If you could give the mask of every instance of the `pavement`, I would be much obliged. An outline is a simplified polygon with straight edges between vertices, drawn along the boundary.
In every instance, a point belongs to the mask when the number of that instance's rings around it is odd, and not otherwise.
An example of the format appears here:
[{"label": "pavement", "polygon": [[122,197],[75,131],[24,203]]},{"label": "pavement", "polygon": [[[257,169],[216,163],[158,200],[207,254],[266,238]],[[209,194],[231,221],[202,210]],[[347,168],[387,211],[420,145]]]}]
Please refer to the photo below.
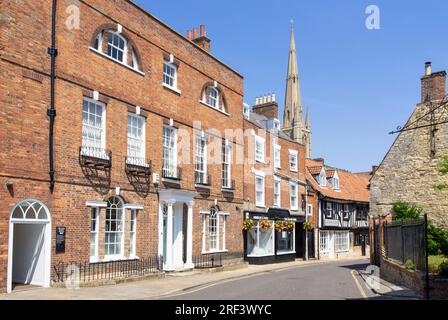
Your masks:
[{"label": "pavement", "polygon": [[393,285],[383,281],[379,291],[370,290],[367,284],[369,274],[361,273],[369,266],[369,261],[357,259],[332,262],[318,261],[299,261],[278,264],[264,265],[242,265],[234,271],[235,267],[220,272],[200,271],[166,274],[165,279],[157,278],[109,286],[90,288],[69,289],[63,288],[32,288],[19,290],[7,295],[1,295],[0,300],[152,300],[159,299],[180,300],[184,299],[195,300],[231,300],[240,299],[263,300],[267,299],[276,300],[321,300],[344,299],[394,299],[390,292],[396,292]]}]

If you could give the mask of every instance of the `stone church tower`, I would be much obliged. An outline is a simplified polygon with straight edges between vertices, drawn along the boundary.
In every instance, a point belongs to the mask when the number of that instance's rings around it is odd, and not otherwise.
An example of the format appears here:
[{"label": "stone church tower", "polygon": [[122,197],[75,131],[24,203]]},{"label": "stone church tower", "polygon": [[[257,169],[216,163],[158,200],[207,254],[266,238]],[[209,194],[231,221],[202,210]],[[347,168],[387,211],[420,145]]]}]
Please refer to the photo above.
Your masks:
[{"label": "stone church tower", "polygon": [[306,116],[306,120],[304,120],[301,96],[297,54],[295,40],[294,28],[292,26],[291,35],[289,57],[285,100],[284,117],[282,130],[295,141],[304,144],[306,148],[306,158],[311,158],[311,136],[310,117],[308,112]]}]

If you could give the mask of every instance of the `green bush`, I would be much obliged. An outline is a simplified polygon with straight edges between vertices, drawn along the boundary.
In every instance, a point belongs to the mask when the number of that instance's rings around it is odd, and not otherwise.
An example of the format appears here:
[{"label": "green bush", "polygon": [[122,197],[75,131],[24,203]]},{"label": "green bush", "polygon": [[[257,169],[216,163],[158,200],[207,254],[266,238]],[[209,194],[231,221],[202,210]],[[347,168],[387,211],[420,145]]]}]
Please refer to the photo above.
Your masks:
[{"label": "green bush", "polygon": [[420,218],[421,218],[421,214],[423,213],[423,208],[419,206],[412,205],[399,201],[400,202],[396,202],[393,206],[393,210],[395,213],[394,220],[416,220]]},{"label": "green bush", "polygon": [[448,257],[448,231],[443,229],[437,228],[429,221],[428,230],[428,253],[431,255],[438,255],[442,254]]},{"label": "green bush", "polygon": [[448,260],[444,262],[439,266],[439,274],[444,277],[448,277]]},{"label": "green bush", "polygon": [[434,256],[430,255],[428,258],[428,260],[429,272],[432,274],[439,274],[440,266],[442,263],[447,262],[448,262],[448,257],[441,255]]},{"label": "green bush", "polygon": [[409,260],[406,261],[405,265],[406,269],[410,270],[414,270],[415,269],[415,265],[413,261],[409,259]]}]

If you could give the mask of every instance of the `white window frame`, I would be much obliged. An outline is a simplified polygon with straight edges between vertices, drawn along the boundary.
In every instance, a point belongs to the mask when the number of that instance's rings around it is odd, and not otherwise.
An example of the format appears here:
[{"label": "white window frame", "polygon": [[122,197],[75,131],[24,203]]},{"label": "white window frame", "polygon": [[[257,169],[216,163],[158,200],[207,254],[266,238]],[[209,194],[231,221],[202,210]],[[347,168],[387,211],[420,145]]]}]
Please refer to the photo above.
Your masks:
[{"label": "white window frame", "polygon": [[[299,202],[298,183],[296,182],[291,181],[290,184],[290,207],[292,211],[298,211],[299,209]],[[295,191],[293,194],[293,187],[295,187]],[[295,203],[293,203],[293,198],[295,198]]]},{"label": "white window frame", "polygon": [[[334,234],[334,249],[336,253],[347,252],[351,251],[350,250],[350,233],[347,231],[335,231]],[[342,247],[341,244],[347,245],[345,246],[347,247]],[[344,241],[339,241],[342,239]]]},{"label": "white window frame", "polygon": [[[104,248],[105,260],[108,261],[120,260],[124,259],[125,239],[125,230],[126,226],[125,221],[126,211],[123,200],[122,199],[117,197],[121,202],[122,208],[121,206],[121,231],[108,231],[106,227],[106,224],[108,220],[107,217],[107,211],[109,207],[106,208],[106,213],[104,222],[105,224],[105,233]],[[107,233],[121,234],[121,242],[119,243],[121,247],[120,250],[120,254],[112,254],[106,255],[107,251],[106,249],[108,242],[107,243],[106,241],[106,237]],[[117,219],[113,220],[109,219],[109,220],[119,222],[120,220]],[[108,244],[113,243],[117,244],[117,242],[109,242],[110,243]],[[118,209],[114,209],[112,210],[116,210]]]},{"label": "white window frame", "polygon": [[[246,256],[251,257],[266,257],[275,256],[275,242],[276,244],[274,222],[275,221],[269,220],[272,224],[272,227],[270,231],[271,233],[270,237],[271,236],[273,240],[271,250],[272,250],[272,254],[265,254],[267,255],[259,254],[249,254]],[[256,222],[255,220],[255,224],[254,228],[257,229],[256,236],[256,247],[260,249],[260,230],[262,229],[260,225],[261,220],[257,220]]]},{"label": "white window frame", "polygon": [[130,258],[136,258],[137,256],[136,251],[137,253],[137,247],[136,249],[137,243],[137,221],[138,211],[135,209],[131,209],[130,212]]},{"label": "white window frame", "polygon": [[281,146],[277,144],[274,144],[274,168],[277,169],[281,169]]},{"label": "white window frame", "polygon": [[[227,139],[223,144],[222,149],[223,147],[222,153],[223,151],[222,158],[222,187],[225,188],[232,188],[232,176],[232,146]],[[227,185],[224,184],[225,180],[227,180]]]},{"label": "white window frame", "polygon": [[[162,81],[164,86],[174,90],[174,91],[178,91],[178,66],[175,64],[165,60],[164,62],[163,71],[163,79]],[[165,68],[169,68],[169,70],[174,72],[174,76],[166,72]],[[166,82],[165,79],[168,78],[173,82],[172,86],[171,84]]]},{"label": "white window frame", "polygon": [[[281,177],[274,176],[274,192],[273,203],[274,207],[279,208],[281,208],[281,184],[282,180]],[[277,203],[276,201],[277,198]]]},{"label": "white window frame", "polygon": [[[331,236],[330,231],[320,231],[319,234],[319,251],[322,253],[329,253],[331,249],[331,245],[330,244],[331,240]],[[326,239],[325,240],[325,241],[322,240]]]},{"label": "white window frame", "polygon": [[[295,236],[296,230],[294,226],[294,230],[291,232],[286,231],[282,231],[282,233],[285,232],[289,235],[293,236],[292,237],[292,251],[285,251],[283,252],[279,250],[277,251],[277,255],[286,255],[296,253],[295,240]],[[278,236],[283,236],[283,234],[282,234]]]},{"label": "white window frame", "polygon": [[[109,159],[108,155],[105,153],[106,143],[106,105],[103,103],[87,97],[83,97],[82,126],[82,147],[91,148],[93,150],[88,150],[82,155],[89,156],[94,156],[103,159]],[[101,108],[101,127],[89,124],[91,117],[99,117],[98,112],[94,114],[90,113],[90,105],[95,105],[95,111],[98,107]],[[88,138],[89,133],[93,131],[93,135],[96,135],[95,131],[100,131],[100,143],[97,143],[97,139],[94,139],[93,143],[89,138],[85,139],[85,134]],[[88,110],[84,112],[84,104],[88,102]],[[84,118],[87,113],[87,122]]]},{"label": "white window frame", "polygon": [[[118,32],[110,30],[106,33],[108,33],[107,38],[107,50],[106,55],[111,58],[111,59],[120,63],[123,64],[127,65],[127,64],[128,44],[126,39]],[[109,34],[111,34],[117,37],[122,40],[123,40],[124,44],[124,48],[122,49],[118,47],[112,43],[109,42]],[[109,53],[109,46],[110,46],[115,49],[123,52],[123,61],[117,58],[115,58],[110,54]]]},{"label": "white window frame", "polygon": [[[93,208],[90,208],[91,212],[90,221],[90,235],[95,235],[95,240],[93,244],[92,241],[91,236],[90,238],[90,245],[92,248],[92,244],[94,247],[94,254],[93,256],[90,251],[90,255],[90,262],[93,263],[98,261],[99,253],[99,233],[100,213],[100,208],[95,207],[91,207]],[[92,229],[92,222],[95,221],[95,230]],[[95,219],[93,219],[93,214],[95,214]]]},{"label": "white window frame", "polygon": [[[266,186],[265,182],[265,173],[261,172],[255,172],[255,198],[256,206],[261,208],[265,208],[266,204],[265,203]],[[258,190],[257,187],[257,181],[258,179],[262,180],[262,190]],[[262,192],[262,199],[259,200],[258,197],[258,193],[261,192]]]},{"label": "white window frame", "polygon": [[322,168],[321,173],[319,175],[319,185],[322,187],[326,187],[327,185],[327,178],[326,173],[324,168]]},{"label": "white window frame", "polygon": [[[202,178],[200,182],[206,182],[207,178],[207,142],[206,138],[200,136],[196,136],[195,143],[195,174],[200,174]],[[203,168],[200,168],[201,164]]]},{"label": "white window frame", "polygon": [[[212,208],[210,209],[201,211],[202,219],[202,254],[217,253],[224,252],[228,252],[226,245],[226,224],[229,213],[222,212],[215,208],[216,212],[216,248],[211,248],[210,224],[211,212]],[[207,230],[209,238],[206,238]],[[222,218],[222,224],[220,223]],[[222,235],[222,241],[220,240]]]},{"label": "white window frame", "polygon": [[[145,159],[146,162],[146,118],[139,116],[135,114],[129,113],[128,116],[128,135],[127,133],[128,143],[127,156],[131,158],[136,158]],[[130,126],[129,121],[131,121],[135,119],[137,121],[138,125],[143,125],[140,129],[137,125],[136,130],[141,130],[142,132],[141,137],[133,136],[129,133],[129,128],[130,130],[129,124]],[[131,141],[135,141],[137,145],[139,142],[141,147],[140,146],[139,154],[133,155],[132,155],[130,151]]]},{"label": "white window frame", "polygon": [[[298,151],[296,150],[289,150],[289,155],[290,171],[293,172],[298,172]],[[293,160],[292,162],[293,156],[295,159],[295,166],[293,166]]]},{"label": "white window frame", "polygon": [[[255,149],[254,147],[255,155],[255,159],[256,161],[261,163],[265,163],[266,151],[266,142],[265,138],[259,136],[255,136]],[[259,145],[261,148],[261,150],[259,152],[258,147]]]},{"label": "white window frame", "polygon": [[[169,126],[164,126],[163,129],[163,160],[163,170],[174,170],[174,175],[177,176],[177,160],[178,162],[177,155],[178,157],[177,151],[177,147],[178,131],[176,128]],[[169,145],[164,142],[166,142],[165,133],[166,133],[169,132],[169,137],[167,136],[168,137],[170,142],[174,141],[174,146]],[[169,153],[169,159],[165,159],[165,152]],[[168,168],[164,165],[171,161],[173,162],[168,164],[170,164],[170,168]]]},{"label": "white window frame", "polygon": [[307,215],[309,216],[313,216],[314,212],[314,208],[313,204],[307,204]]}]

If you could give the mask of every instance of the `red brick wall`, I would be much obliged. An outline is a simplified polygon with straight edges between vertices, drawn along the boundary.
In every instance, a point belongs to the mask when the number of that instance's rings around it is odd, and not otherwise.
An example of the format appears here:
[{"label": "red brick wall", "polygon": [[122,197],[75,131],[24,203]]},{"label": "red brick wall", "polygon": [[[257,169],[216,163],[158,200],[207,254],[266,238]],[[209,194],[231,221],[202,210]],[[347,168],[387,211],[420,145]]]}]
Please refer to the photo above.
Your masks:
[{"label": "red brick wall", "polygon": [[[77,1],[81,14],[81,30],[69,30],[65,24],[68,15],[65,10],[74,1],[64,0],[58,1],[57,45],[59,52],[57,59],[55,149],[56,186],[53,194],[49,192],[48,173],[48,119],[46,112],[49,105],[49,57],[47,53],[51,35],[51,0],[35,1],[28,0],[20,2],[1,2],[0,26],[6,25],[8,32],[1,32],[0,59],[0,136],[4,142],[0,162],[0,293],[6,286],[6,270],[8,250],[8,230],[10,209],[22,199],[35,198],[47,204],[53,217],[53,243],[52,264],[62,261],[83,261],[89,258],[89,237],[90,213],[84,204],[90,200],[105,200],[114,194],[115,187],[120,186],[123,198],[129,203],[143,204],[146,209],[138,214],[137,254],[142,257],[157,254],[158,206],[154,186],[150,183],[150,191],[146,195],[136,192],[125,173],[124,157],[127,151],[127,107],[140,106],[147,115],[147,159],[152,161],[153,171],[161,173],[162,161],[162,131],[164,120],[173,118],[179,127],[192,133],[193,120],[201,120],[203,130],[213,128],[224,134],[224,129],[239,129],[243,126],[242,109],[243,82],[242,77],[187,40],[165,26],[127,1]],[[92,181],[85,176],[78,162],[79,149],[82,139],[82,100],[87,90],[97,90],[108,102],[106,108],[106,148],[114,152],[110,185],[103,190],[94,187]],[[221,165],[208,166],[213,185],[208,195],[198,195],[194,210],[194,255],[201,254],[202,230],[200,210],[209,209],[217,200],[221,209],[231,214],[227,222],[227,247],[230,252],[242,252],[241,214],[236,208],[243,205],[243,164],[236,164],[231,168],[237,189],[232,197],[225,197],[221,190]],[[141,56],[144,76],[98,55],[89,49],[94,32],[100,25],[121,23],[124,31],[135,44]],[[226,99],[229,117],[199,103],[202,87],[215,80]],[[179,95],[162,88],[163,63],[165,54],[173,54],[179,63],[178,88],[183,92]],[[54,255],[54,233],[57,226],[67,226],[66,254]],[[194,191],[194,165],[183,166],[182,189]],[[6,180],[14,182],[13,194],[5,188]],[[241,148],[234,140],[234,150]]]},{"label": "red brick wall", "polygon": [[[275,137],[268,132],[249,121],[244,121],[244,127],[246,134],[253,130],[255,134],[266,139],[266,163],[251,163],[249,159],[254,159],[254,139],[252,135],[248,134],[245,138],[245,191],[244,198],[250,204],[245,207],[253,211],[255,208],[255,176],[252,171],[252,168],[260,171],[267,170],[265,181],[265,202],[267,208],[274,206],[274,175],[282,177],[281,190],[281,206],[286,209],[290,209],[290,184],[287,178],[289,177],[305,183],[305,147],[301,144],[282,138],[277,137],[277,142],[281,147],[281,167],[275,174],[272,170],[274,167],[274,156],[273,151],[274,145],[272,141]],[[289,149],[298,151],[298,173],[290,171],[289,153]],[[302,209],[302,197],[305,193],[305,186],[299,183],[299,208]]]}]

